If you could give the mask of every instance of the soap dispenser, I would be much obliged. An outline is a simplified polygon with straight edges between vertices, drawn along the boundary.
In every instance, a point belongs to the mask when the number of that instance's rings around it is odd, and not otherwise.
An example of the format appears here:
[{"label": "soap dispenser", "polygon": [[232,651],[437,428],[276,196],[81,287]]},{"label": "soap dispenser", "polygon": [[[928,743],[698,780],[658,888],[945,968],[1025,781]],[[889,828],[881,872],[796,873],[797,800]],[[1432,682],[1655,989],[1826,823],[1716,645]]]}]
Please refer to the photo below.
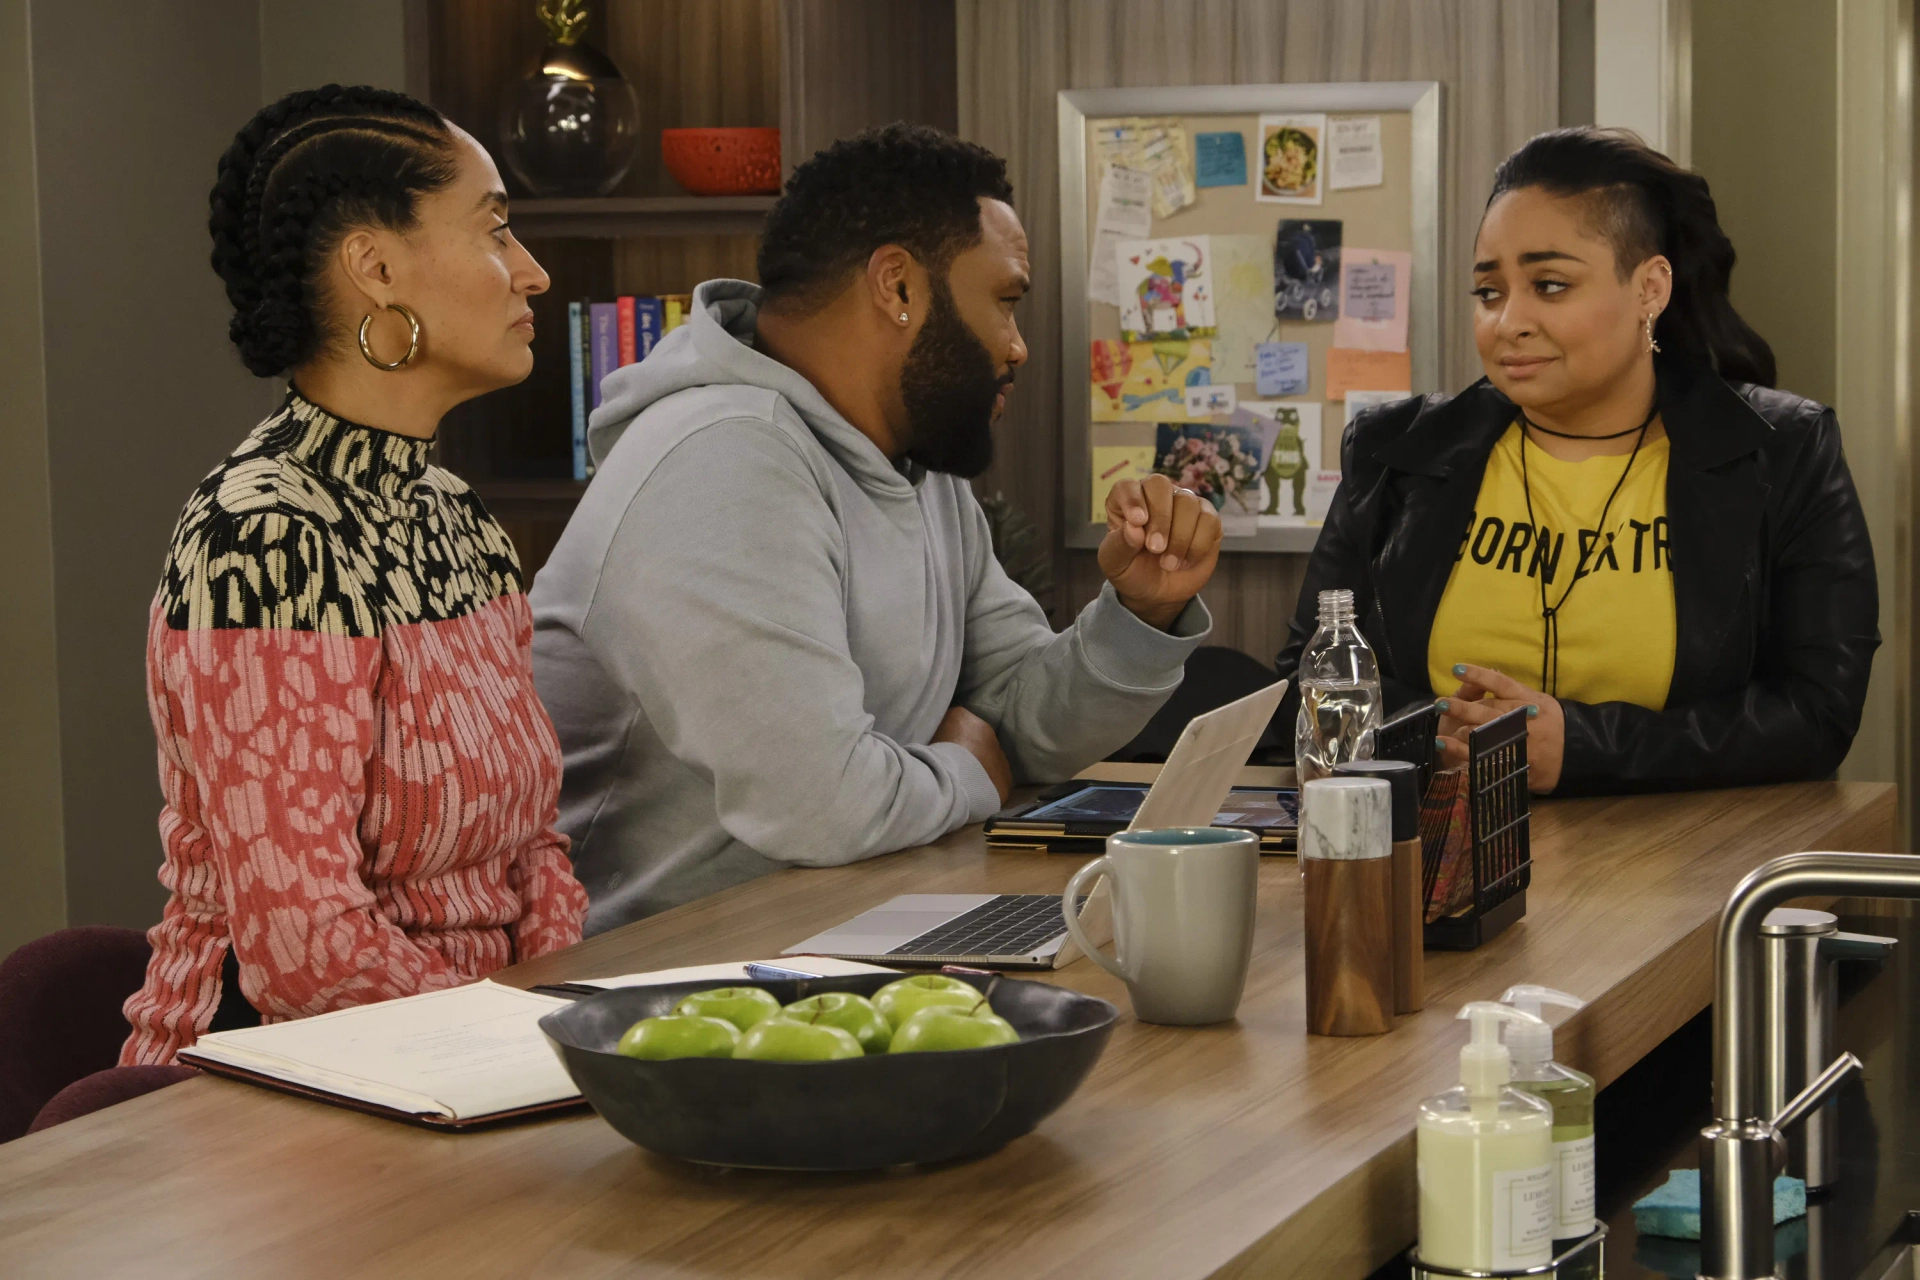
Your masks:
[{"label": "soap dispenser", "polygon": [[1555,1251],[1560,1252],[1593,1232],[1595,1208],[1594,1109],[1595,1083],[1592,1077],[1553,1061],[1553,1028],[1540,1017],[1543,1006],[1552,1005],[1576,1011],[1586,1003],[1576,996],[1544,986],[1521,984],[1509,988],[1501,998],[1504,1003],[1535,1016],[1535,1022],[1508,1024],[1504,1037],[1512,1057],[1513,1086],[1539,1098],[1553,1109],[1552,1141],[1555,1166]]},{"label": "soap dispenser", "polygon": [[1554,1230],[1552,1108],[1535,1096],[1511,1086],[1512,1056],[1499,1037],[1500,1024],[1542,1026],[1538,1016],[1504,1004],[1479,1000],[1464,1006],[1457,1017],[1471,1021],[1470,1042],[1460,1051],[1461,1085],[1426,1100],[1419,1108],[1416,1135],[1416,1158],[1419,1195],[1419,1261],[1462,1270],[1514,1270],[1551,1263]]}]

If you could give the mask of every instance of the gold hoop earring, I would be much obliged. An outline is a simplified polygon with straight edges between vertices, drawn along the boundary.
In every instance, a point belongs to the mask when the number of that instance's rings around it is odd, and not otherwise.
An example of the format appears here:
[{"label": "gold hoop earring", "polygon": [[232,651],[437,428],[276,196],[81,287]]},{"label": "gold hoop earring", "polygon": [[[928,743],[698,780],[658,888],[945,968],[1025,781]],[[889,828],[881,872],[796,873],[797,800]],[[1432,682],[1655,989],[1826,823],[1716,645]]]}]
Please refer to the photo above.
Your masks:
[{"label": "gold hoop earring", "polygon": [[1661,348],[1654,336],[1655,317],[1652,313],[1645,317],[1644,323],[1646,344],[1646,349],[1649,354],[1656,354],[1660,352]]},{"label": "gold hoop earring", "polygon": [[362,321],[358,331],[358,342],[360,351],[369,364],[382,371],[396,371],[410,365],[418,353],[421,335],[421,325],[411,310],[401,304],[389,303],[385,308],[400,313],[410,326],[410,340],[408,349],[401,359],[392,363],[381,362],[372,352],[368,339],[369,327],[375,313],[369,313]]}]

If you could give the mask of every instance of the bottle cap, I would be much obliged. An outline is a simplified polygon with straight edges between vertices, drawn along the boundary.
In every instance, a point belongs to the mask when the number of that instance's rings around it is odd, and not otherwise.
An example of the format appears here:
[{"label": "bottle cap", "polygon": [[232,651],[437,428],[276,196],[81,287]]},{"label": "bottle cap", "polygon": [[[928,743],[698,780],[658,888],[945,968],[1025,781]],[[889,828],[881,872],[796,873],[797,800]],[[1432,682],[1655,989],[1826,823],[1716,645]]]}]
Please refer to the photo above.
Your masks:
[{"label": "bottle cap", "polygon": [[1471,1021],[1470,1041],[1460,1052],[1461,1082],[1471,1096],[1490,1097],[1510,1082],[1512,1075],[1510,1050],[1499,1039],[1500,1023],[1505,1022],[1511,1026],[1542,1023],[1535,1015],[1507,1005],[1489,1001],[1475,1001],[1462,1007],[1456,1018]]},{"label": "bottle cap", "polygon": [[1526,1064],[1543,1064],[1553,1059],[1553,1028],[1540,1016],[1545,1005],[1552,1005],[1574,1010],[1584,1007],[1585,1001],[1566,992],[1533,984],[1519,984],[1509,988],[1500,998],[1503,1003],[1532,1016],[1532,1022],[1512,1022],[1507,1025],[1506,1042],[1514,1061]]},{"label": "bottle cap", "polygon": [[1418,767],[1409,762],[1398,760],[1357,760],[1337,765],[1333,770],[1334,776],[1364,776],[1384,779],[1391,786],[1391,835],[1394,842],[1419,839],[1419,814],[1421,802]]},{"label": "bottle cap", "polygon": [[1300,859],[1357,860],[1385,858],[1391,855],[1391,786],[1383,779],[1364,777],[1330,777],[1308,781],[1301,789],[1298,846]]}]

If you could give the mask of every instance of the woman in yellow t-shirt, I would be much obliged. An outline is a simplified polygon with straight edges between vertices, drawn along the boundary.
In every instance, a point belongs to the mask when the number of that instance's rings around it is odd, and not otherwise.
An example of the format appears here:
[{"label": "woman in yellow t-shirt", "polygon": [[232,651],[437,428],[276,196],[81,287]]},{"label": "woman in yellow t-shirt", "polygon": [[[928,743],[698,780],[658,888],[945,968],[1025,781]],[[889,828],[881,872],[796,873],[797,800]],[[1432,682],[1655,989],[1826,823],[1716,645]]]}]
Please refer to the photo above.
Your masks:
[{"label": "woman in yellow t-shirt", "polygon": [[1573,793],[1738,785],[1829,776],[1845,756],[1858,726],[1877,635],[1877,594],[1869,535],[1830,409],[1776,389],[1773,353],[1728,302],[1734,249],[1719,226],[1707,184],[1624,132],[1579,127],[1536,136],[1502,163],[1474,245],[1472,323],[1486,377],[1458,395],[1415,398],[1360,414],[1343,440],[1343,478],[1310,565],[1279,673],[1290,676],[1313,629],[1319,590],[1353,589],[1361,627],[1379,658],[1387,709],[1439,696],[1445,760],[1463,763],[1467,730],[1515,707],[1529,708],[1533,789]]}]

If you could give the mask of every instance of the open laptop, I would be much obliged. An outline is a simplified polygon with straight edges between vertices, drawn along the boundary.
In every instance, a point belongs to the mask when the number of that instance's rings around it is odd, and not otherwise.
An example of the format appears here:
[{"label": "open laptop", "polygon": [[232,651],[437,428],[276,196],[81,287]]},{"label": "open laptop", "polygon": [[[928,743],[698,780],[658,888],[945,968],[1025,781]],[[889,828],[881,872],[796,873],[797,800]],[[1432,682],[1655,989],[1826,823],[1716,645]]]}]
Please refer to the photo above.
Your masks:
[{"label": "open laptop", "polygon": [[[999,969],[1054,969],[1069,963],[1080,954],[1068,939],[1057,894],[902,894],[836,927],[787,948],[782,954],[830,956],[900,967],[960,964]],[[1136,813],[1129,829],[1211,826],[1285,692],[1284,680],[1190,721]],[[1103,924],[1104,891],[1098,888],[1082,922],[1097,927]]]}]

